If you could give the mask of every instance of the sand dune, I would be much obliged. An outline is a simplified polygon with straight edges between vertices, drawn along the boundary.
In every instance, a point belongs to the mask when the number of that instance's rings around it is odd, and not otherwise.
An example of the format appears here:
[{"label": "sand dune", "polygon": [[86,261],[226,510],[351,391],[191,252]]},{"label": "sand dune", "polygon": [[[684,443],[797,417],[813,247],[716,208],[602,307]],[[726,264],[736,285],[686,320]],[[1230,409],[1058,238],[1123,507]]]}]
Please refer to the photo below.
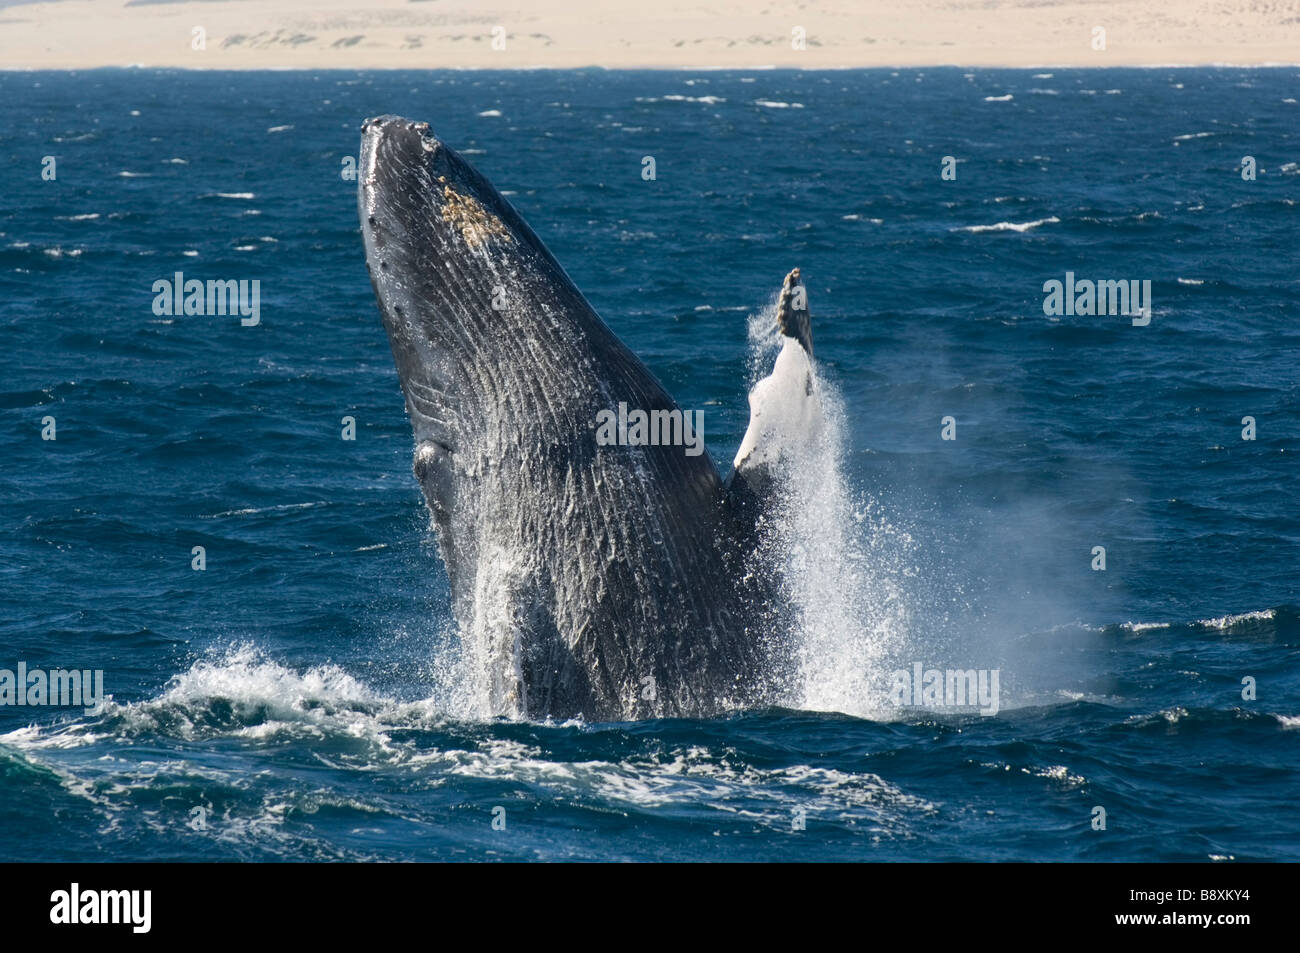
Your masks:
[{"label": "sand dune", "polygon": [[0,1],[0,68],[62,68],[135,65],[223,69],[282,68],[508,68],[593,66],[615,68],[827,68],[895,65],[1082,66],[1228,63],[1242,65],[1300,62],[1300,0],[909,0],[820,0],[816,2],[709,0],[372,0],[363,4],[326,0],[65,0],[29,3]]}]

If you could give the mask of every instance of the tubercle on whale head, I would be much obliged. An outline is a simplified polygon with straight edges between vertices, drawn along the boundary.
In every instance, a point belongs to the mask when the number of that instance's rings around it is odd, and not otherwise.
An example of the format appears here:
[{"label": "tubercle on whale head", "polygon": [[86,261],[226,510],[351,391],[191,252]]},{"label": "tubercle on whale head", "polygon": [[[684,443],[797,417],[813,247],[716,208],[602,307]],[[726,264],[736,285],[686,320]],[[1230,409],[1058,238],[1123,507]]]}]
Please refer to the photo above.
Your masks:
[{"label": "tubercle on whale head", "polygon": [[395,116],[387,115],[365,120],[362,125],[358,193],[363,235],[367,238],[367,251],[371,251],[371,238],[376,231],[395,223],[379,219],[387,212],[390,218],[397,219],[397,209],[387,208],[389,203],[399,202],[414,203],[420,196],[407,194],[397,187],[403,176],[419,174],[422,169],[432,172],[443,147],[426,123],[418,123]]},{"label": "tubercle on whale head", "polygon": [[[484,295],[493,272],[492,247],[514,244],[514,229],[501,218],[514,219],[503,198],[473,167],[432,133],[428,124],[390,115],[365,120],[362,126],[358,189],[358,207],[366,261],[393,343],[417,336],[412,310],[418,310],[426,317],[448,314],[443,298],[451,289]],[[425,320],[423,331],[437,330]]]},{"label": "tubercle on whale head", "polygon": [[509,244],[514,238],[498,214],[504,201],[469,165],[432,133],[428,124],[390,115],[365,120],[362,126],[359,202],[368,251],[381,246],[385,228],[404,235],[403,219],[427,212],[430,224],[442,223],[470,249],[483,247],[491,238]]}]

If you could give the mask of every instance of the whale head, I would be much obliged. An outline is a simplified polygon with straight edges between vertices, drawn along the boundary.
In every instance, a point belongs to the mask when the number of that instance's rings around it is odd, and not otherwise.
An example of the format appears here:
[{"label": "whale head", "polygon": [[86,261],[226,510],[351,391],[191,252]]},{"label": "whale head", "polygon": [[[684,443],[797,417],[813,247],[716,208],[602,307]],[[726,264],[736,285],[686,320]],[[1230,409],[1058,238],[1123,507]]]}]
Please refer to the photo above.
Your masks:
[{"label": "whale head", "polygon": [[462,158],[433,135],[427,124],[385,115],[364,122],[359,173],[358,203],[367,265],[403,387],[417,442],[428,441],[450,448],[456,443],[456,417],[475,413],[479,401],[489,395],[467,383],[484,373],[485,340],[501,331],[501,316],[492,303],[500,304],[506,276],[519,256],[537,257],[541,245],[502,196]]}]

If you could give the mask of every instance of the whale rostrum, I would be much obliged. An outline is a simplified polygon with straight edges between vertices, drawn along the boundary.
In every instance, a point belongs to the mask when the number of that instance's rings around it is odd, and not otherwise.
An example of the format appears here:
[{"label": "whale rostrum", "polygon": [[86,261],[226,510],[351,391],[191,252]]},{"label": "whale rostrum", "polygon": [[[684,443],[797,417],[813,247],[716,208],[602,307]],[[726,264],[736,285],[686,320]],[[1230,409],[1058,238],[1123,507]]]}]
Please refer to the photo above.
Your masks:
[{"label": "whale rostrum", "polygon": [[[358,206],[366,260],[398,372],[414,437],[414,470],[435,525],[461,638],[473,645],[473,678],[493,715],[601,720],[709,715],[775,700],[789,652],[779,634],[785,614],[778,586],[758,563],[756,539],[774,456],[763,452],[764,428],[755,415],[727,485],[700,440],[692,449],[687,440],[597,440],[598,418],[629,407],[666,428],[690,421],[651,373],[598,316],[542,242],[490,182],[421,123],[387,115],[363,123]],[[808,394],[812,393],[810,324],[797,268],[785,279],[777,322],[785,341],[808,363]]]}]

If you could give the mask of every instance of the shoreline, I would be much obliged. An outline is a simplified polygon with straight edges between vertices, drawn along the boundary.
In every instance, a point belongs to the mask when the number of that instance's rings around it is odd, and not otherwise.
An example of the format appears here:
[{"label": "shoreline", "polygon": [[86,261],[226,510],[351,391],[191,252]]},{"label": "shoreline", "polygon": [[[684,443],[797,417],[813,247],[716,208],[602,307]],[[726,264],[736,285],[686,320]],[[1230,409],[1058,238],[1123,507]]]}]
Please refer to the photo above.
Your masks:
[{"label": "shoreline", "polygon": [[371,0],[363,7],[343,0],[0,0],[0,71],[120,68],[223,70],[580,69],[693,71],[790,69],[808,71],[852,69],[1286,68],[1300,66],[1300,7],[1286,2],[1246,9],[1194,0],[819,0],[814,9],[804,0],[658,0],[651,6],[632,0]]},{"label": "shoreline", "polygon": [[77,73],[103,71],[152,71],[197,73],[318,72],[355,73],[425,72],[504,73],[595,71],[613,73],[742,73],[824,73],[847,72],[947,70],[1027,72],[1049,70],[1067,71],[1118,70],[1265,70],[1300,69],[1300,62],[1234,63],[1229,62],[1082,65],[1049,63],[1023,65],[950,63],[906,64],[886,64],[863,66],[822,66],[808,67],[764,65],[754,66],[599,66],[557,66],[553,65],[487,66],[238,66],[204,67],[142,64],[113,65],[108,64],[85,67],[0,66],[0,73]]}]

